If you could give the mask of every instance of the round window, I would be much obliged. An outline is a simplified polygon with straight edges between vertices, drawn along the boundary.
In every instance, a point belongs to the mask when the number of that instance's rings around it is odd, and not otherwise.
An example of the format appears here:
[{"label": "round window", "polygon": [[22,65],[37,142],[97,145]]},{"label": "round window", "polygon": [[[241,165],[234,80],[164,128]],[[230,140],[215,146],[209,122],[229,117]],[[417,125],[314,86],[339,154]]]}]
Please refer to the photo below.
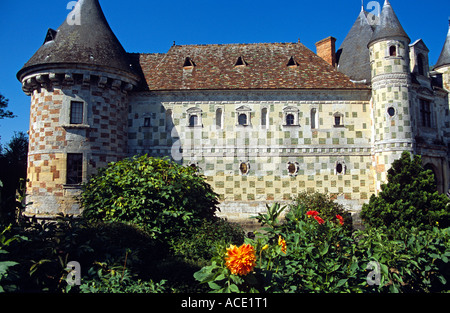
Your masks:
[{"label": "round window", "polygon": [[249,167],[247,163],[241,163],[240,166],[240,172],[243,174],[247,174],[249,170]]},{"label": "round window", "polygon": [[297,170],[297,168],[295,164],[293,163],[288,163],[288,170],[289,174],[296,174]]},{"label": "round window", "polygon": [[389,107],[387,111],[390,117],[393,117],[395,114],[396,113],[395,108],[391,107]]},{"label": "round window", "polygon": [[336,167],[336,171],[338,174],[342,174],[343,170],[343,165],[340,163],[338,163]]}]

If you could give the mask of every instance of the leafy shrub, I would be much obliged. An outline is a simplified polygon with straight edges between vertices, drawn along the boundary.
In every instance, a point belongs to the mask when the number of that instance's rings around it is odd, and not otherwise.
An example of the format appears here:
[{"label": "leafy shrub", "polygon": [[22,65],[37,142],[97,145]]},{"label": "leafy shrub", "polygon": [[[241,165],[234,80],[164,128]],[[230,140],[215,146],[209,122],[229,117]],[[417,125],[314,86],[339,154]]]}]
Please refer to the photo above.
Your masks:
[{"label": "leafy shrub", "polygon": [[434,176],[432,172],[423,168],[421,157],[416,155],[412,158],[408,152],[404,152],[399,160],[394,161],[391,168],[388,172],[388,183],[381,186],[381,191],[378,196],[372,195],[369,204],[364,205],[361,212],[361,216],[367,226],[378,227],[384,226],[394,228],[398,228],[404,226],[410,228],[415,227],[432,229],[436,225],[445,228],[450,226],[450,201],[446,195],[441,194],[437,191]]},{"label": "leafy shrub", "polygon": [[155,238],[168,238],[172,235],[184,231],[188,228],[196,225],[200,225],[203,219],[212,219],[217,209],[217,196],[202,176],[197,175],[195,169],[191,167],[185,167],[167,160],[153,158],[145,156],[129,158],[112,164],[102,169],[83,186],[81,201],[84,210],[82,215],[89,220],[103,221],[126,222],[145,227],[146,231],[152,233]]},{"label": "leafy shrub", "polygon": [[[437,229],[427,230],[400,228],[388,235],[381,229],[372,228],[366,231],[353,232],[344,227],[336,217],[328,218],[319,210],[315,212],[309,211],[303,206],[299,206],[287,213],[285,223],[280,226],[266,228],[264,233],[258,233],[255,239],[246,239],[245,242],[251,246],[255,252],[256,260],[252,271],[245,275],[232,274],[224,256],[227,251],[225,244],[212,259],[210,265],[204,267],[193,276],[200,282],[206,284],[215,292],[300,292],[304,293],[323,292],[436,292],[449,290],[446,284],[449,278],[450,236],[450,229]],[[374,284],[372,277],[372,264],[376,264],[375,274],[380,278]],[[243,254],[240,259],[243,263],[247,259]],[[234,262],[240,262],[238,255]]]}]

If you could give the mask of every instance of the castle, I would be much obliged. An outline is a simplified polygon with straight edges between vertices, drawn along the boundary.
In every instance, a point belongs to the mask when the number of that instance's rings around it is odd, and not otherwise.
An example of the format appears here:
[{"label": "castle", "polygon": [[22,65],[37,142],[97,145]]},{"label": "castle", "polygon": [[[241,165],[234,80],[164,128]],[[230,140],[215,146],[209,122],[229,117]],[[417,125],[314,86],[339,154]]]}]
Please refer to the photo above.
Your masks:
[{"label": "castle", "polygon": [[49,29],[44,43],[17,74],[25,93],[32,97],[29,138],[27,201],[32,203],[26,213],[40,217],[53,216],[58,213],[79,214],[80,208],[74,197],[80,193],[80,184],[110,162],[138,154],[160,157],[167,156],[178,162],[198,168],[220,197],[222,214],[233,220],[243,220],[264,210],[266,204],[289,201],[302,191],[317,191],[329,194],[354,214],[386,181],[389,165],[405,151],[422,155],[425,167],[434,171],[439,192],[449,190],[450,130],[449,102],[450,80],[450,31],[437,64],[431,68],[428,59],[428,50],[422,39],[412,43],[387,0],[379,16],[371,15],[363,9],[337,52],[334,37],[329,37],[317,42],[317,55],[300,43],[229,44],[219,45],[174,45],[164,54],[128,54],[109,27],[98,0],[79,0],[71,14],[57,30]]}]

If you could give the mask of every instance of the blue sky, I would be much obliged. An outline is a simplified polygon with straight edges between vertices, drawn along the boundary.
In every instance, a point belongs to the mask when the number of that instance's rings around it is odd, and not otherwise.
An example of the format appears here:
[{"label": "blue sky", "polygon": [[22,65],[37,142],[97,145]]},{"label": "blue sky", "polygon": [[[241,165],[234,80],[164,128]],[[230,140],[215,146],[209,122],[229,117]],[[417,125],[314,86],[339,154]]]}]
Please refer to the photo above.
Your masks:
[{"label": "blue sky", "polygon": [[[203,0],[192,0],[188,1],[174,0],[157,1],[153,0],[99,0],[110,25],[126,51],[147,53],[166,52],[174,42],[178,44],[209,44],[279,42],[297,42],[298,39],[310,49],[315,51],[315,42],[329,36],[337,37],[337,47],[339,47],[361,10],[361,0],[335,0],[309,1],[229,0],[225,1]],[[29,115],[30,99],[21,91],[21,85],[16,78],[16,73],[43,43],[48,28],[58,28],[70,12],[66,8],[69,0],[0,0],[0,37],[2,48],[0,52],[0,93],[10,100],[9,109],[19,116],[10,120],[0,120],[0,143],[4,144],[8,142],[15,131],[27,131],[29,127]],[[430,64],[436,63],[444,43],[448,28],[448,19],[450,15],[450,4],[448,0],[434,0],[430,1],[416,0],[390,0],[404,28],[413,41],[422,38],[430,50]],[[375,10],[371,7],[366,8],[370,1],[365,0],[366,9],[371,12]],[[385,0],[379,0],[381,6]]]}]

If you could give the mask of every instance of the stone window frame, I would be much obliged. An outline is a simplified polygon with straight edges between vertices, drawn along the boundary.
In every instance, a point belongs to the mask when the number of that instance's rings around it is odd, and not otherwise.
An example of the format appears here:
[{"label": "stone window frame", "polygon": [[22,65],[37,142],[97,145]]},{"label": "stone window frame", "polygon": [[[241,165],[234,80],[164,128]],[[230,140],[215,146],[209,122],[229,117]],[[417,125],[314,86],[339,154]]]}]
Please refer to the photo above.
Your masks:
[{"label": "stone window frame", "polygon": [[[252,111],[251,108],[245,105],[241,106],[236,109],[236,126],[243,127],[247,127],[252,126],[251,115]],[[244,114],[246,117],[246,123],[244,124],[240,124],[240,116]]]},{"label": "stone window frame", "polygon": [[[86,128],[90,128],[90,125],[88,123],[88,112],[89,106],[87,102],[76,95],[72,96],[74,97],[68,96],[64,96],[62,105],[61,110],[61,127],[68,129],[73,128],[83,129]],[[71,111],[73,102],[83,103],[83,116],[81,124],[71,124]]]},{"label": "stone window frame", "polygon": [[[67,153],[66,156],[66,183],[64,186],[69,188],[72,187],[80,187],[84,180],[85,161],[85,157],[83,153],[79,153],[75,152],[73,153]],[[72,179],[69,174],[69,173],[72,169],[69,168],[70,157],[75,157],[76,155],[77,157],[81,156],[81,175],[78,175],[75,182],[70,181],[68,180]]]},{"label": "stone window frame", "polygon": [[[225,111],[223,106],[216,106],[215,108],[214,125],[216,129],[216,130],[221,131],[224,129],[224,124],[225,120],[224,115]],[[220,117],[219,114],[219,109],[220,111]]]},{"label": "stone window frame", "polygon": [[[337,128],[341,128],[345,127],[344,118],[344,114],[339,112],[335,112],[333,115],[333,127]],[[340,118],[340,122],[338,125],[336,122],[336,118]]]},{"label": "stone window frame", "polygon": [[[386,50],[385,51],[386,59],[392,58],[396,58],[401,59],[404,57],[400,54],[401,49],[400,42],[396,41],[389,41],[387,44]],[[391,55],[392,48],[395,48],[395,55]]]},{"label": "stone window frame", "polygon": [[269,125],[269,108],[267,106],[263,106],[262,108],[261,106],[261,115],[260,124],[262,129],[267,129]]},{"label": "stone window frame", "polygon": [[[299,172],[300,166],[298,162],[287,162],[286,166],[287,172],[289,176],[293,176],[293,177],[297,176]],[[292,173],[290,170],[292,165],[293,167],[294,165],[295,169]]]},{"label": "stone window frame", "polygon": [[316,130],[320,128],[319,126],[320,121],[319,116],[319,111],[318,107],[314,107],[316,106],[310,108],[310,125],[311,129]]},{"label": "stone window frame", "polygon": [[[335,162],[334,173],[334,175],[346,175],[347,171],[347,166],[345,162],[346,161],[339,160]],[[340,173],[339,171],[339,167],[341,168]]]},{"label": "stone window frame", "polygon": [[[299,108],[291,106],[288,106],[283,109],[283,126],[286,127],[299,127],[300,125],[299,120],[299,116],[300,112]],[[290,124],[288,123],[288,119],[289,115],[292,115],[294,119],[292,124]]]},{"label": "stone window frame", "polygon": [[[186,111],[187,115],[187,127],[193,128],[198,127],[203,127],[202,119],[202,115],[203,111],[199,108],[195,107],[191,108],[190,108]],[[191,118],[195,116],[197,116],[197,121],[195,125],[191,125]]]}]

